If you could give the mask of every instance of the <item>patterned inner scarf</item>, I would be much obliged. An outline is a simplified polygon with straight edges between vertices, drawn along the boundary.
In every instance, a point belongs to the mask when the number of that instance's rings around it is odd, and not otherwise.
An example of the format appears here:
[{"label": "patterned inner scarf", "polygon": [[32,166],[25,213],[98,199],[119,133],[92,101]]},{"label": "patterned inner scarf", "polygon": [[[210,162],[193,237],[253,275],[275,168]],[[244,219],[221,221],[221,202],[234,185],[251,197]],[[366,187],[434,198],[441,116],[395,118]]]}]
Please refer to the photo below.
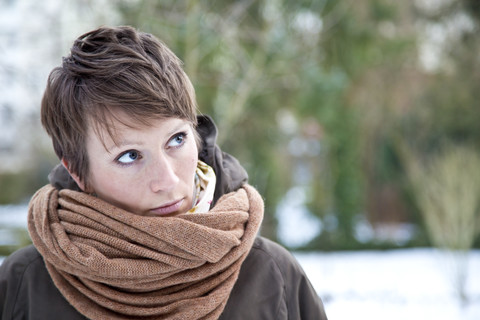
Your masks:
[{"label": "patterned inner scarf", "polygon": [[211,203],[212,203],[214,196],[216,180],[216,177],[213,169],[202,161],[198,161],[195,177],[195,187],[193,201],[194,205],[193,208],[188,211],[190,213],[205,213],[209,211]]}]

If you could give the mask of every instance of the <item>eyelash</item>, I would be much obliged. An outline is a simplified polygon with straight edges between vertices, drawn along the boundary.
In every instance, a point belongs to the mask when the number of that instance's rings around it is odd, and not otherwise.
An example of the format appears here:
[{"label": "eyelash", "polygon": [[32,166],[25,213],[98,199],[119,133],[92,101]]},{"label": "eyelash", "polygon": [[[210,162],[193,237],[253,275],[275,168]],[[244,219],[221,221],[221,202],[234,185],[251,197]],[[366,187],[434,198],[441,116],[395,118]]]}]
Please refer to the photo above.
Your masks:
[{"label": "eyelash", "polygon": [[177,146],[173,146],[173,148],[177,149],[182,147],[185,143],[187,139],[188,133],[186,132],[179,132],[172,136],[172,138],[168,141],[167,145],[167,147],[170,142],[179,137],[182,137],[182,142]]},{"label": "eyelash", "polygon": [[[127,167],[132,165],[133,164],[138,160],[142,159],[143,157],[139,151],[132,149],[121,153],[115,160],[115,162],[119,165],[123,167]],[[124,156],[132,152],[133,152],[137,153],[137,157],[134,161],[125,163],[118,160],[120,159]]]},{"label": "eyelash", "polygon": [[[119,165],[123,167],[127,167],[132,165],[133,164],[138,160],[143,158],[140,152],[136,150],[132,149],[121,153],[115,160],[115,162]],[[179,132],[172,136],[169,140],[167,144],[167,148],[170,142],[179,137],[182,137],[182,142],[177,146],[172,146],[171,148],[179,149],[180,148],[185,144],[188,134],[187,132]],[[131,152],[133,152],[137,153],[138,158],[131,162],[125,163],[124,163],[118,160],[122,158],[122,157]]]}]

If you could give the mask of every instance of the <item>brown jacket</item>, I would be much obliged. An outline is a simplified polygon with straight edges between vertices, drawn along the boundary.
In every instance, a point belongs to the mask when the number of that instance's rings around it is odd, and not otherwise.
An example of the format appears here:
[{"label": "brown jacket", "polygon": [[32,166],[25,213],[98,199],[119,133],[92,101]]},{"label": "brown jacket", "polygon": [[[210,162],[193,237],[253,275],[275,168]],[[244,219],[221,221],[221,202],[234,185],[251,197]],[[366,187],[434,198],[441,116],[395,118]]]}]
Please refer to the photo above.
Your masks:
[{"label": "brown jacket", "polygon": [[[277,244],[262,237],[258,237],[241,268],[239,276],[220,319],[326,319],[322,303],[297,261],[287,250]],[[29,246],[14,253],[6,259],[0,268],[0,311],[1,319],[65,319],[72,320],[85,318],[68,303],[55,286],[47,271],[42,257],[34,246]],[[247,180],[247,175],[236,159],[221,151],[215,143],[217,130],[209,117],[200,117],[198,130],[203,139],[203,147],[199,154],[200,159],[212,166],[217,174],[217,184],[214,201],[224,194],[237,189]],[[58,188],[77,188],[73,181],[62,167],[57,167],[49,177],[52,184]]]}]

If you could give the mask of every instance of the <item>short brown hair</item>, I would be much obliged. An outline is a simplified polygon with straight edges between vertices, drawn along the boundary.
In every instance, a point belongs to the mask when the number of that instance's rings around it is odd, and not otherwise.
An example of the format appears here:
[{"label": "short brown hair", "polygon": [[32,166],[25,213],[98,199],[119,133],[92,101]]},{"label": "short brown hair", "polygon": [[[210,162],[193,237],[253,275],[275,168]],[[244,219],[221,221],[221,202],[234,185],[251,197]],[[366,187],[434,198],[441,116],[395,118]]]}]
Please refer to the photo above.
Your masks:
[{"label": "short brown hair", "polygon": [[69,56],[63,58],[62,65],[53,69],[49,76],[41,107],[41,123],[52,139],[54,149],[58,157],[68,162],[70,171],[76,174],[86,184],[89,170],[86,140],[89,125],[93,125],[97,133],[99,127],[104,127],[113,138],[111,125],[106,119],[116,119],[115,112],[122,111],[130,117],[135,124],[148,125],[150,119],[175,117],[187,120],[196,126],[196,103],[194,89],[189,79],[182,69],[182,63],[168,47],[152,35],[138,31],[131,27],[102,27],[82,35],[74,42]]}]

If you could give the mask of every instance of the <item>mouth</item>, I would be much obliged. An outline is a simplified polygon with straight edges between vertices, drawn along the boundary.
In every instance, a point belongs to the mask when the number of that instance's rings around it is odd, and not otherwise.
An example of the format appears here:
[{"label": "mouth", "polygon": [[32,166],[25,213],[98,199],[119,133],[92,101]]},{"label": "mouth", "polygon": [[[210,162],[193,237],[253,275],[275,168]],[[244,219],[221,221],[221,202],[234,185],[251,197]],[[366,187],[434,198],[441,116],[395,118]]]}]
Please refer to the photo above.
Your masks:
[{"label": "mouth", "polygon": [[150,212],[158,216],[163,216],[168,215],[174,213],[179,210],[184,201],[184,199],[180,199],[169,203],[160,207],[150,209]]}]

